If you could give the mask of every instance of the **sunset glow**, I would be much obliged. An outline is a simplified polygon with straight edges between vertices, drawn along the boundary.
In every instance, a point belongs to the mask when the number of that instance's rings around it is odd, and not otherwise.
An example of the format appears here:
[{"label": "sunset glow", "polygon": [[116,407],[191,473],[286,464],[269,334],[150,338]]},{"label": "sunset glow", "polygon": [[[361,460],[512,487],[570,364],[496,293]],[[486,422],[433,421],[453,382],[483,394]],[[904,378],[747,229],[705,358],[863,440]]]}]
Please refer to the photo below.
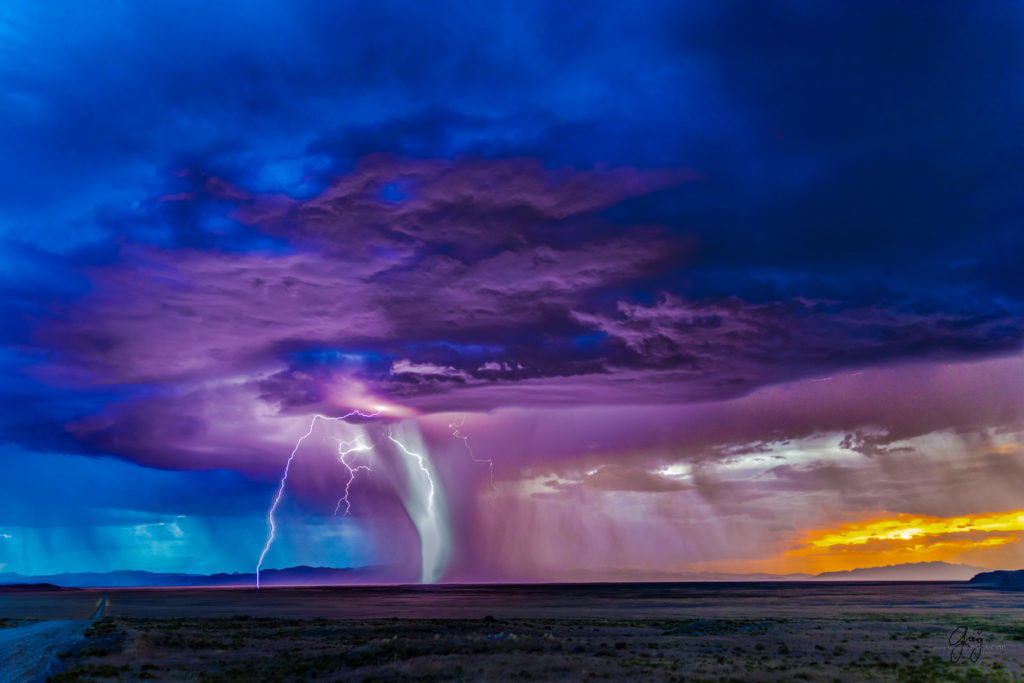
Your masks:
[{"label": "sunset glow", "polygon": [[[1018,532],[1024,532],[1024,509],[1003,512],[945,518],[903,514],[844,524],[835,529],[823,529],[807,532],[798,547],[785,553],[786,560],[808,572],[839,571],[866,566],[880,566],[905,562],[945,561],[950,562],[962,561],[968,551],[991,548],[1017,542],[1019,538]],[[985,557],[976,553],[974,557]]]}]

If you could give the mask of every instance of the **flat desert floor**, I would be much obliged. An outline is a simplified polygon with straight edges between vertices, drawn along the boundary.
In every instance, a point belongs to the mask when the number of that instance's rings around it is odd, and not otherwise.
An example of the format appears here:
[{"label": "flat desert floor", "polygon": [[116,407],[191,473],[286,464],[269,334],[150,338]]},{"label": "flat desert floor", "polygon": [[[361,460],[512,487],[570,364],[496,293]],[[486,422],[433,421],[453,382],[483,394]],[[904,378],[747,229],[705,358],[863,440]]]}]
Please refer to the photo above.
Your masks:
[{"label": "flat desert floor", "polygon": [[[56,659],[49,673],[51,680],[199,680],[206,681],[351,680],[574,680],[578,679],[724,681],[1020,681],[1024,659],[1024,593],[972,589],[961,583],[789,583],[390,587],[108,590],[104,615]],[[94,610],[103,590],[54,593],[0,595],[0,626],[19,628],[40,619],[84,619]]]}]

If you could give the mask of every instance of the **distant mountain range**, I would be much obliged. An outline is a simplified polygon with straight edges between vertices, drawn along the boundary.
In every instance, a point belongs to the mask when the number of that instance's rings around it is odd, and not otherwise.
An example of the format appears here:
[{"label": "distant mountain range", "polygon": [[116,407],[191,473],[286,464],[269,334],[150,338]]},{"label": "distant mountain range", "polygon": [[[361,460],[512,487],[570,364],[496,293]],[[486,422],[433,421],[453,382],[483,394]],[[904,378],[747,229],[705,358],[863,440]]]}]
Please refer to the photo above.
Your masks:
[{"label": "distant mountain range", "polygon": [[[210,574],[164,573],[130,570],[117,570],[112,572],[95,573],[91,572],[33,576],[28,576],[7,572],[0,572],[0,585],[45,583],[65,587],[144,587],[255,586],[255,573],[224,573]],[[415,582],[415,577],[399,575],[379,567],[341,569],[335,568],[299,566],[280,570],[268,569],[260,572],[260,583],[267,586],[338,585],[348,585]]]},{"label": "distant mountain range", "polygon": [[940,561],[909,563],[868,568],[861,568],[844,571],[827,572],[816,575],[814,580],[868,580],[889,581],[912,580],[967,581],[980,572],[989,572],[988,568],[959,564],[953,564]]},{"label": "distant mountain range", "polygon": [[[679,573],[656,573],[637,571],[622,571],[611,574],[574,574],[563,579],[577,582],[606,581],[650,582],[713,581],[910,581],[921,580],[966,581],[982,573],[1004,574],[979,567],[938,562],[911,563],[816,574],[744,574],[701,572]],[[28,576],[0,571],[0,585],[7,586],[44,583],[65,587],[140,587],[255,586],[255,573],[221,573],[217,574],[159,573],[143,571],[120,570],[104,573],[69,573],[41,576]],[[299,566],[280,570],[270,569],[260,572],[261,585],[270,586],[368,585],[417,582],[415,576],[404,575],[379,567],[342,569],[322,567]]]},{"label": "distant mountain range", "polygon": [[991,571],[987,568],[936,561],[930,562],[908,563],[815,574],[799,573],[781,574],[759,573],[685,572],[649,572],[641,570],[620,570],[605,574],[577,572],[564,578],[570,581],[601,581],[610,575],[612,581],[647,582],[700,581],[715,582],[774,581],[967,581],[977,573]]}]

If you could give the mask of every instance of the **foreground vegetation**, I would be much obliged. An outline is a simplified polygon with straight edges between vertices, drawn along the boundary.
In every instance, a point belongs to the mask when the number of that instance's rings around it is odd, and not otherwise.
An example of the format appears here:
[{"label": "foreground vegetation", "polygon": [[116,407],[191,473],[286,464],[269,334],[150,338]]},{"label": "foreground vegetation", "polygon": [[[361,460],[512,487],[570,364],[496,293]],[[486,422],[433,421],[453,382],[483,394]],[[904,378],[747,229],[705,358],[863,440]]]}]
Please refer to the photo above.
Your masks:
[{"label": "foreground vegetation", "polygon": [[[253,618],[101,619],[90,629],[84,641],[62,656],[51,681],[150,680],[242,681],[349,680],[511,680],[634,679],[680,681],[864,681],[1020,681],[1024,646],[1024,623],[1009,616],[964,620],[952,615],[865,614],[843,619],[450,619],[433,620],[407,619],[348,620]],[[966,636],[962,649],[957,643],[961,627]]]}]

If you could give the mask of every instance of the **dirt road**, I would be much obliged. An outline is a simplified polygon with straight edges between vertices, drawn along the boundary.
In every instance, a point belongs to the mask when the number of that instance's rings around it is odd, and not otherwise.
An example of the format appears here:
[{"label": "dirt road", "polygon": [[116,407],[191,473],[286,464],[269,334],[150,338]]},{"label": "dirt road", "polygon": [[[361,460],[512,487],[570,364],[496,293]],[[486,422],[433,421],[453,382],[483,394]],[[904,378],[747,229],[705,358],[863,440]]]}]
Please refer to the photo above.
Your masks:
[{"label": "dirt road", "polygon": [[101,599],[93,616],[86,620],[64,620],[44,621],[13,628],[0,629],[0,683],[43,680],[45,673],[54,657],[71,646],[91,624],[101,617],[106,603],[106,594]]}]

